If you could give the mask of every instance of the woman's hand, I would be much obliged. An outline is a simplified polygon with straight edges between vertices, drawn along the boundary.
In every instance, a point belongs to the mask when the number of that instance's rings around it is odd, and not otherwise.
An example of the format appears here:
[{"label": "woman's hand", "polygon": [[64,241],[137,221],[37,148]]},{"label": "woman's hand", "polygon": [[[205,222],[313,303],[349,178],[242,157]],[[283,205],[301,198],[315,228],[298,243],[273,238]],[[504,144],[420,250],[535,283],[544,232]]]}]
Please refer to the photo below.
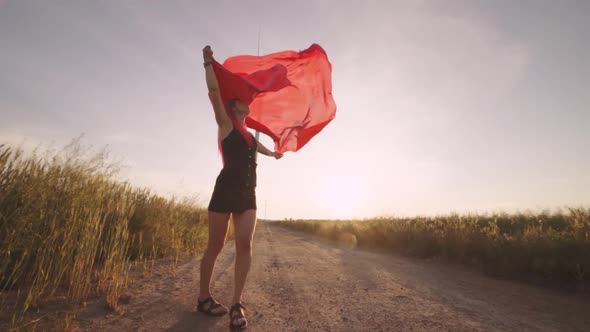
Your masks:
[{"label": "woman's hand", "polygon": [[208,45],[203,48],[203,57],[204,63],[209,63],[213,61],[213,52],[210,46]]},{"label": "woman's hand", "polygon": [[283,157],[283,154],[275,151],[272,151],[267,148],[261,143],[257,139],[257,152],[269,157],[273,157],[278,160],[279,159]]}]

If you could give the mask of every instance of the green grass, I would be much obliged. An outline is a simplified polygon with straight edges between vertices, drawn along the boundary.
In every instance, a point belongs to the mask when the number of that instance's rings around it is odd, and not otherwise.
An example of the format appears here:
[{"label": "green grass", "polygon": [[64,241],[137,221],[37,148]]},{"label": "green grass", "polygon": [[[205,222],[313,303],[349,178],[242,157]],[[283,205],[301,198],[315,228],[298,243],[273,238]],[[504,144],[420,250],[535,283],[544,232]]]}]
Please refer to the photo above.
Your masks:
[{"label": "green grass", "polygon": [[425,258],[437,257],[479,267],[485,272],[498,277],[519,279],[581,290],[587,288],[590,277],[590,209],[568,209],[567,212],[511,214],[475,215],[454,215],[434,217],[400,218],[380,218],[367,220],[345,221],[305,220],[286,220],[278,223],[292,229],[313,233],[332,240],[353,242],[360,247],[371,248],[380,248],[416,257]]},{"label": "green grass", "polygon": [[38,306],[57,292],[66,294],[70,302],[75,303],[96,295],[103,296],[110,307],[116,308],[119,295],[124,289],[130,260],[144,261],[164,257],[178,258],[201,250],[207,240],[206,211],[190,200],[168,199],[117,181],[117,168],[108,163],[106,154],[85,155],[79,145],[75,144],[60,152],[47,152],[42,156],[35,154],[25,157],[22,151],[0,145],[0,291],[18,296],[11,309],[4,302],[2,311],[11,310],[16,313],[11,324],[13,328],[23,324],[23,316],[30,308]]}]

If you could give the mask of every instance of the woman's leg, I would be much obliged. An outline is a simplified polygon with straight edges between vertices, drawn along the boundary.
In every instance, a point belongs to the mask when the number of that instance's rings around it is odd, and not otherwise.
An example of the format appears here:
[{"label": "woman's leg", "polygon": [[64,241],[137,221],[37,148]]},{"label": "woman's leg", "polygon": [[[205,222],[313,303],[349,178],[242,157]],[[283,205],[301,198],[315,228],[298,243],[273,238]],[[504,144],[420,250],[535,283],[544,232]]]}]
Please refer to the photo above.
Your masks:
[{"label": "woman's leg", "polygon": [[234,214],[234,220],[236,253],[235,272],[235,283],[233,303],[241,302],[241,296],[249,269],[251,264],[252,254],[252,245],[253,237],[256,225],[256,210],[251,209],[239,214]]},{"label": "woman's leg", "polygon": [[[208,216],[209,235],[207,247],[203,255],[200,266],[200,289],[199,300],[203,300],[211,296],[210,288],[211,280],[216,259],[218,255],[221,251],[224,245],[229,223],[228,224],[230,213],[221,213],[209,211]],[[224,308],[217,308],[214,312],[227,310]]]}]

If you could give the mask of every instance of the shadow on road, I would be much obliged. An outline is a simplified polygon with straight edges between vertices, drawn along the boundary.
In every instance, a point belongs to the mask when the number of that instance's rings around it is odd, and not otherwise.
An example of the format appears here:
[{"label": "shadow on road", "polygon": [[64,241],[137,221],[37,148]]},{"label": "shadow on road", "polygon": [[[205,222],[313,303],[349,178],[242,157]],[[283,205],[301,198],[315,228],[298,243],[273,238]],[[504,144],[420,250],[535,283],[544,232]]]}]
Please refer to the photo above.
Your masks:
[{"label": "shadow on road", "polygon": [[[215,317],[209,316],[192,311],[185,311],[179,316],[179,320],[174,325],[164,331],[171,332],[178,332],[185,331],[189,332],[200,331],[220,331],[229,330],[229,323],[228,316]],[[220,325],[224,325],[227,320],[227,329],[220,329]]]}]

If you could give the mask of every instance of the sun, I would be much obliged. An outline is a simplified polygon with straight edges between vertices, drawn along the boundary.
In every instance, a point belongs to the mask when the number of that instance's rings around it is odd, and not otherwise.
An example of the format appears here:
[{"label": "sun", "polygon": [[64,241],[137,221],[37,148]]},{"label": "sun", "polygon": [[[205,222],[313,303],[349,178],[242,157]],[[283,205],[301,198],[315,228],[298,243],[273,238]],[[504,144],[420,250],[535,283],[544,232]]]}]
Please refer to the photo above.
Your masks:
[{"label": "sun", "polygon": [[366,192],[366,185],[360,178],[346,174],[333,173],[323,176],[316,188],[317,200],[321,209],[325,211],[330,218],[341,219],[353,218],[359,214],[365,202]]}]

